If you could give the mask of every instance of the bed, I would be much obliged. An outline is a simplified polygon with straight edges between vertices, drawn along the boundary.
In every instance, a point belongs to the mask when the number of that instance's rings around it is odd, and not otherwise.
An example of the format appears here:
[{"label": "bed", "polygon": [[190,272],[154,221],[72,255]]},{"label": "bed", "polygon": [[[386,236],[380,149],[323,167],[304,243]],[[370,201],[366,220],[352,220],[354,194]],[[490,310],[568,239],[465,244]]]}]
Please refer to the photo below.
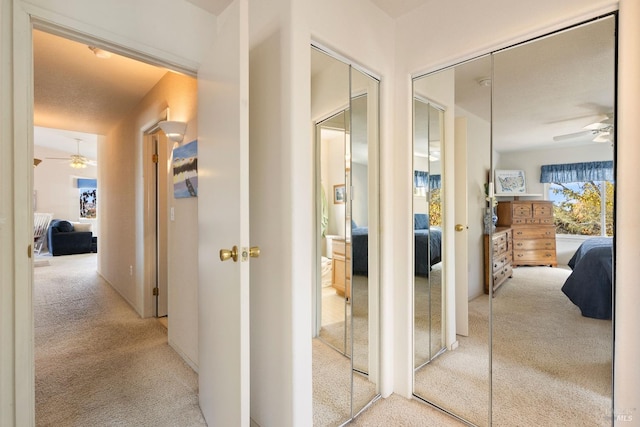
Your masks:
[{"label": "bed", "polygon": [[563,293],[580,309],[583,316],[598,319],[611,319],[612,313],[612,238],[606,237],[595,237],[583,242],[568,263],[573,271],[566,280],[562,288]]},{"label": "bed", "polygon": [[[415,274],[421,276],[428,277],[431,266],[441,261],[441,228],[433,226],[428,227],[428,220],[425,214],[416,214],[416,218],[414,222],[415,232]],[[352,247],[353,275],[368,275],[368,227],[356,227],[352,222],[352,236],[351,234]]]}]

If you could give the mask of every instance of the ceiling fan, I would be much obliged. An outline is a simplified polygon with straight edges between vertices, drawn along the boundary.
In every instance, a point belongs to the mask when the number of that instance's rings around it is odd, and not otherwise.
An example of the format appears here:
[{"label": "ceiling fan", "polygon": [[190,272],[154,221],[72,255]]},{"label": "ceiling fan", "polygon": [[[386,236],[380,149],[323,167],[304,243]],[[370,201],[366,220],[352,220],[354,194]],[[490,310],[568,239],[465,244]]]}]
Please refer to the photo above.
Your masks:
[{"label": "ceiling fan", "polygon": [[613,114],[607,114],[602,116],[601,116],[599,120],[583,127],[583,130],[578,132],[554,136],[553,140],[557,142],[580,138],[586,138],[591,135],[593,136],[592,142],[606,142],[613,143],[614,127],[614,123]]},{"label": "ceiling fan", "polygon": [[77,150],[76,154],[73,154],[68,157],[59,157],[61,158],[53,157],[46,157],[46,159],[62,160],[66,160],[70,161],[69,165],[73,168],[77,169],[86,168],[89,164],[94,166],[98,164],[97,163],[80,154],[79,145],[82,140],[75,137],[77,145]]}]

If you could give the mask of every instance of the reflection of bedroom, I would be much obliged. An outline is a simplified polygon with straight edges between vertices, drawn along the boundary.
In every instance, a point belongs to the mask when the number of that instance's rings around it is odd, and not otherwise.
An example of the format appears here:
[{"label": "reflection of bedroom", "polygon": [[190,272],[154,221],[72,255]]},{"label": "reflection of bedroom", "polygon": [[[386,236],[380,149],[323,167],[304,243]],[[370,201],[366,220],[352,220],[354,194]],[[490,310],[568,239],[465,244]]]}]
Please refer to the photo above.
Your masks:
[{"label": "reflection of bedroom", "polygon": [[[487,374],[492,380],[492,404],[502,409],[494,412],[493,423],[509,426],[516,418],[524,425],[535,424],[529,420],[547,420],[544,425],[558,425],[571,416],[576,425],[600,425],[596,418],[611,406],[612,384],[612,260],[614,168],[614,61],[612,20],[608,20],[483,57],[414,80],[415,99],[429,99],[443,106],[455,105],[454,114],[445,109],[444,140],[442,179],[445,219],[453,219],[456,232],[445,235],[453,226],[444,227],[443,246],[452,245],[455,237],[455,262],[444,249],[443,270],[455,267],[455,283],[444,281],[441,289],[456,297],[455,307],[444,299],[442,317],[428,319],[434,305],[415,311],[415,358],[428,355],[427,339],[440,331],[440,320],[445,324],[444,332],[454,329],[455,345],[448,345],[424,366],[418,368],[414,377],[415,394],[475,422],[486,417]],[[539,412],[534,405],[525,409],[504,410],[509,403],[517,400],[545,402]],[[496,175],[516,177],[511,186],[517,193],[500,192]],[[414,214],[428,212],[427,200],[414,190]],[[419,119],[426,117],[415,108],[414,149],[421,129]],[[414,175],[439,165],[436,161],[422,167],[416,151]],[[417,278],[414,293],[417,307],[425,292]],[[461,240],[465,246],[466,260],[458,254]],[[455,197],[447,197],[447,189],[455,188]],[[581,399],[567,398],[578,393]],[[418,256],[417,240],[413,250]],[[490,365],[491,374],[483,370]]]}]

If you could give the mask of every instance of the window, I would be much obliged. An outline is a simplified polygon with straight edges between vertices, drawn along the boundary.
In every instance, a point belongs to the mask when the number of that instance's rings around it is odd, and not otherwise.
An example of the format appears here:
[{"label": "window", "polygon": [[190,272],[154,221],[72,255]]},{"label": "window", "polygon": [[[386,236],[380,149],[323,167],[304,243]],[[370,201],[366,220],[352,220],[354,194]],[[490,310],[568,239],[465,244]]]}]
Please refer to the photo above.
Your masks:
[{"label": "window", "polygon": [[566,234],[596,236],[613,236],[613,216],[614,184],[609,181],[586,181],[584,182],[560,183],[550,183],[549,188],[549,198],[553,203],[556,228],[556,234]]},{"label": "window", "polygon": [[548,199],[553,202],[557,234],[566,234],[596,236],[613,236],[613,212],[614,196],[613,165],[611,161],[566,164],[550,165],[542,166],[540,183],[549,183]]},{"label": "window", "polygon": [[430,175],[427,172],[415,170],[414,173],[414,196],[419,196],[426,197],[429,193],[429,226],[442,226],[442,213],[441,209],[442,205],[441,200],[441,175]]},{"label": "window", "polygon": [[77,178],[77,187],[79,188],[80,218],[87,218],[91,219],[96,218],[97,208],[97,179],[89,179]]}]

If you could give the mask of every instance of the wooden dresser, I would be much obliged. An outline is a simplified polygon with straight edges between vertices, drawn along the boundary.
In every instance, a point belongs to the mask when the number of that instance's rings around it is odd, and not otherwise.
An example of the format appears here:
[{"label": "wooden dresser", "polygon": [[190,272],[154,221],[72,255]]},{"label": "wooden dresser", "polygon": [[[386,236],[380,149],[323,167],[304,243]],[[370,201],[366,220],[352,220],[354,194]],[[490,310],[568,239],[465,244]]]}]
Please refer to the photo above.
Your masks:
[{"label": "wooden dresser", "polygon": [[345,244],[345,240],[343,238],[337,239],[334,238],[332,244],[332,285],[338,294],[348,299],[350,298],[351,270],[351,255],[350,244]]},{"label": "wooden dresser", "polygon": [[557,267],[555,230],[552,201],[518,201],[506,201],[498,203],[497,214],[498,218],[497,225],[511,227],[513,231],[513,266],[538,265],[547,265]]},{"label": "wooden dresser", "polygon": [[[508,227],[497,227],[492,235],[484,235],[484,245],[485,263],[484,270],[485,274],[484,283],[484,290],[486,294],[490,294],[490,286],[493,286],[494,293],[497,288],[505,282],[508,278],[512,277],[512,229]],[[493,258],[490,257],[493,253]]]}]

